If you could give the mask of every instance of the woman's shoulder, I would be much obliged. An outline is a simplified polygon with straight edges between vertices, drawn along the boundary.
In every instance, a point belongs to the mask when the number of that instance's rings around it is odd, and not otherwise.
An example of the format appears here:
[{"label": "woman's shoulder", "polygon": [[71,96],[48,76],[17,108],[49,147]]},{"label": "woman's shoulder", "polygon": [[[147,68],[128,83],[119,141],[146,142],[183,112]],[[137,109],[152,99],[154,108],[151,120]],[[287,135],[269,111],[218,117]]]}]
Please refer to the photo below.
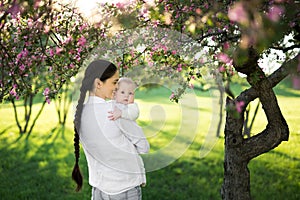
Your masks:
[{"label": "woman's shoulder", "polygon": [[107,110],[105,109],[110,109],[112,106],[112,102],[110,101],[105,101],[104,99],[89,97],[88,101],[85,103],[84,107],[88,108],[89,106],[89,108],[102,109]]}]

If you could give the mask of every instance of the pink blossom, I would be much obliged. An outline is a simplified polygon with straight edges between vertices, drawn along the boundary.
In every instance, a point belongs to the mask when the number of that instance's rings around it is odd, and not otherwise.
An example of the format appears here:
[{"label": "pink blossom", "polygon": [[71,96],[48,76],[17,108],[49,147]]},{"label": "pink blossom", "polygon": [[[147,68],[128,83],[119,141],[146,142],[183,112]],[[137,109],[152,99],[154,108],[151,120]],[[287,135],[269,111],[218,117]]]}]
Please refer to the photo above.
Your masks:
[{"label": "pink blossom", "polygon": [[223,64],[220,68],[219,66],[219,72],[221,72],[221,73],[226,71],[226,69]]},{"label": "pink blossom", "polygon": [[23,63],[20,67],[19,65],[19,69],[22,71],[26,70],[25,69],[25,65]]},{"label": "pink blossom", "polygon": [[67,44],[71,42],[73,38],[72,37],[71,35],[67,35],[69,36],[62,42],[65,44]]},{"label": "pink blossom", "polygon": [[30,26],[30,29],[33,25],[33,21],[30,17],[27,21],[28,25],[29,28]]},{"label": "pink blossom", "polygon": [[52,58],[54,55],[54,51],[55,50],[51,49],[49,50],[48,51],[49,54]]},{"label": "pink blossom", "polygon": [[15,97],[18,96],[16,91],[17,85],[15,84],[13,84],[13,88],[11,89],[9,93],[13,96]]},{"label": "pink blossom", "polygon": [[171,52],[173,56],[174,55],[177,53],[176,50],[174,50]]},{"label": "pink blossom", "polygon": [[135,57],[134,51],[133,49],[130,53],[132,57]]},{"label": "pink blossom", "polygon": [[225,42],[223,46],[223,47],[225,50],[229,49],[230,45],[229,42]]},{"label": "pink blossom", "polygon": [[223,53],[220,53],[216,55],[219,61],[220,61],[226,64],[232,64],[232,60],[233,61],[227,54]]},{"label": "pink blossom", "polygon": [[23,51],[22,50],[23,56],[23,57],[27,57],[29,53],[29,52],[25,47]]},{"label": "pink blossom", "polygon": [[16,96],[17,94],[15,88],[14,88],[12,89],[11,89],[9,93],[13,96]]},{"label": "pink blossom", "polygon": [[270,7],[268,12],[267,15],[267,16],[271,21],[276,22],[278,21],[283,14],[284,12],[284,8],[280,6],[278,6],[274,5]]},{"label": "pink blossom", "polygon": [[[152,47],[152,50],[155,51],[159,48],[155,46],[156,47]],[[151,51],[152,55],[154,54],[152,53]]]},{"label": "pink blossom", "polygon": [[20,60],[23,56],[22,52],[20,52],[17,56],[17,60]]},{"label": "pink blossom", "polygon": [[169,98],[169,99],[173,99],[175,96],[174,92],[172,92]]},{"label": "pink blossom", "polygon": [[82,47],[79,47],[77,50],[77,55],[80,56],[80,54],[82,51]]},{"label": "pink blossom", "polygon": [[157,27],[160,23],[159,20],[155,20],[153,23],[153,27]]},{"label": "pink blossom", "polygon": [[77,44],[81,46],[84,46],[86,43],[86,38],[83,36],[82,36],[78,39],[78,43]]},{"label": "pink blossom", "polygon": [[60,54],[63,50],[63,48],[57,47],[56,48],[56,55]]},{"label": "pink blossom", "polygon": [[85,23],[83,24],[82,24],[79,28],[80,31],[85,30],[83,29],[87,28],[87,24]]},{"label": "pink blossom", "polygon": [[82,58],[78,55],[76,55],[75,58],[79,63],[81,59]]},{"label": "pink blossom", "polygon": [[198,9],[197,7],[196,12],[198,15],[202,14],[202,11],[199,7]]},{"label": "pink blossom", "polygon": [[194,88],[194,85],[192,83],[188,86],[192,89]]},{"label": "pink blossom", "polygon": [[70,69],[71,67],[71,69],[75,68],[75,66],[72,62],[69,66]]},{"label": "pink blossom", "polygon": [[30,46],[32,43],[30,41],[26,41],[25,44],[25,46]]},{"label": "pink blossom", "polygon": [[208,3],[205,3],[204,6],[207,10],[209,7]]},{"label": "pink blossom", "polygon": [[49,97],[46,97],[46,101],[49,105],[51,102],[51,101]]},{"label": "pink blossom", "polygon": [[236,104],[235,104],[237,112],[241,113],[244,105],[245,105],[245,102],[243,101],[239,101],[241,102],[236,102]]},{"label": "pink blossom", "polygon": [[178,64],[177,71],[180,72],[182,71],[182,64]]},{"label": "pink blossom", "polygon": [[46,34],[50,31],[51,27],[47,25],[45,26],[44,27],[44,33],[46,33]]},{"label": "pink blossom", "polygon": [[119,61],[117,64],[118,68],[120,68],[122,62]]},{"label": "pink blossom", "polygon": [[248,15],[244,7],[243,3],[239,2],[237,3],[235,3],[228,11],[228,16],[231,21],[238,22],[242,24],[244,24],[248,22]]},{"label": "pink blossom", "polygon": [[43,93],[44,96],[48,96],[50,92],[50,90],[47,86],[47,89],[46,87]]},{"label": "pink blossom", "polygon": [[35,0],[34,7],[36,10],[39,6],[40,8],[41,2],[41,0]]},{"label": "pink blossom", "polygon": [[167,51],[167,47],[165,45],[163,47],[162,45],[162,49],[164,50],[165,53]]},{"label": "pink blossom", "polygon": [[21,10],[19,5],[17,4],[13,4],[13,6],[9,8],[7,12],[12,14],[13,17],[15,17],[20,11]]},{"label": "pink blossom", "polygon": [[116,7],[119,9],[123,9],[124,8],[124,4],[123,4],[119,2],[117,4],[116,2]]},{"label": "pink blossom", "polygon": [[152,62],[148,62],[149,67],[153,67],[154,65],[154,63]]}]

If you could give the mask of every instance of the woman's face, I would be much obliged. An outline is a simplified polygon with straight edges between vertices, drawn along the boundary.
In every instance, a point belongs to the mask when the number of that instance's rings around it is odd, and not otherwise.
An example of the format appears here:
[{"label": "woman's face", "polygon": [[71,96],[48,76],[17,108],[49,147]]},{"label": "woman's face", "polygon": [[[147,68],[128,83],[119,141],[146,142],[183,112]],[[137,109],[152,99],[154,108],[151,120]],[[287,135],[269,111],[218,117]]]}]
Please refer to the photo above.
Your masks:
[{"label": "woman's face", "polygon": [[112,77],[108,79],[104,82],[103,83],[103,90],[105,97],[104,99],[112,99],[113,95],[114,90],[115,91],[117,84],[117,83],[119,79],[119,73],[117,70],[116,72]]},{"label": "woman's face", "polygon": [[100,85],[99,85],[95,95],[100,97],[104,99],[112,99],[113,93],[116,88],[118,80],[119,80],[119,73],[117,70],[116,72],[112,77],[108,79],[103,82],[98,79],[100,81]]}]

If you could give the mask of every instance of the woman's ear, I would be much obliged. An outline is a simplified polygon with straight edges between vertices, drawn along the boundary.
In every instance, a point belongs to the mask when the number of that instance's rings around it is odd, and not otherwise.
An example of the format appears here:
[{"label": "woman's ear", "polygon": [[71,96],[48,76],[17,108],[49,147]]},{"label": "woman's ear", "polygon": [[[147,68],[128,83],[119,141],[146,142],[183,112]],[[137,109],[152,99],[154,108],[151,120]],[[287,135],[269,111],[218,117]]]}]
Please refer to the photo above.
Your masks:
[{"label": "woman's ear", "polygon": [[100,89],[102,87],[103,83],[99,78],[96,78],[94,82],[94,86],[96,89]]}]

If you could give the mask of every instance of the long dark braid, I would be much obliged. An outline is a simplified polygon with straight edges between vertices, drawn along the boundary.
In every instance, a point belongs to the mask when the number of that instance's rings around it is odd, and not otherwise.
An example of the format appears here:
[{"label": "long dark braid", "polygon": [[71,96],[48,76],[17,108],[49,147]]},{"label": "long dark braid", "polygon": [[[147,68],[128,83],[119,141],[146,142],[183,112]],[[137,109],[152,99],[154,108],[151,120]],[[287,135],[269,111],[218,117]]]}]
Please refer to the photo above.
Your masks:
[{"label": "long dark braid", "polygon": [[102,81],[104,82],[105,81],[116,73],[117,69],[115,65],[107,61],[103,60],[97,60],[90,63],[85,72],[85,73],[80,90],[80,96],[78,100],[78,103],[76,107],[76,111],[74,121],[74,144],[75,164],[72,173],[72,178],[77,184],[77,186],[76,191],[80,191],[82,187],[83,183],[83,179],[82,174],[79,167],[80,147],[79,142],[79,133],[81,122],[81,116],[83,108],[83,105],[87,91],[92,91],[93,89],[93,84],[95,79],[98,78]]},{"label": "long dark braid", "polygon": [[[79,140],[79,131],[81,115],[83,107],[83,105],[87,90],[86,89],[83,83],[80,90],[80,95],[77,106],[76,107],[76,111],[74,121],[74,149],[75,159],[75,163],[72,174],[72,178],[77,184],[76,192],[77,191],[79,191],[81,189],[83,181],[83,179],[82,175],[80,171],[79,164],[80,151]],[[84,83],[84,79],[83,82]]]}]

